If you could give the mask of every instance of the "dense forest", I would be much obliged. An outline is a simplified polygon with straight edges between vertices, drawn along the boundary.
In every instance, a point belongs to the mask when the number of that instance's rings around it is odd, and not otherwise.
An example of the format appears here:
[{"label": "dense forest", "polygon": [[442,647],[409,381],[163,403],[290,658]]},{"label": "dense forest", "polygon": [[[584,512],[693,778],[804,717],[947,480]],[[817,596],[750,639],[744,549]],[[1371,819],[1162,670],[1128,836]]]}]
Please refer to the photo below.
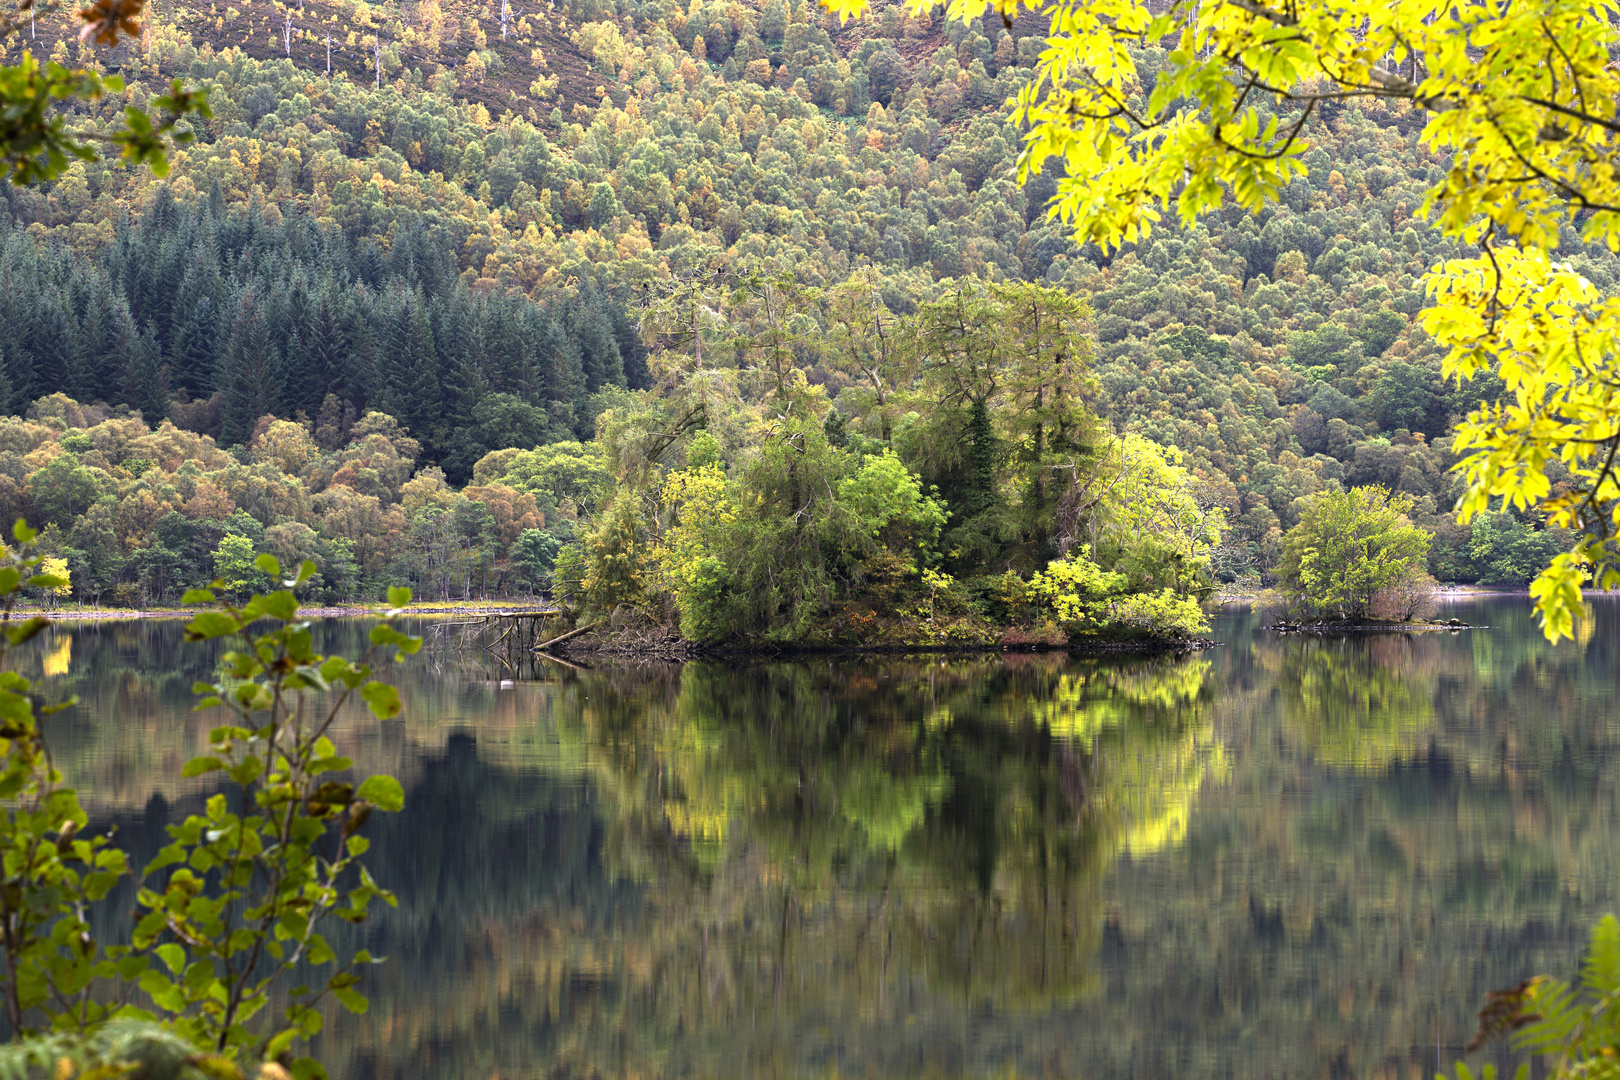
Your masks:
[{"label": "dense forest", "polygon": [[[1416,144],[1417,117],[1379,104],[1330,103],[1311,121],[1309,174],[1259,217],[1233,210],[1104,255],[1075,245],[1043,215],[1050,176],[1019,189],[1010,175],[1019,137],[1001,111],[1040,49],[1035,23],[939,24],[891,9],[847,27],[801,3],[572,3],[516,17],[428,0],[418,4],[310,6],[297,36],[266,12],[174,12],[118,59],[137,103],[157,76],[184,75],[211,87],[213,113],[165,182],[113,163],[77,163],[55,184],[6,190],[10,221],[0,239],[0,393],[16,416],[4,435],[4,509],[51,525],[45,542],[69,562],[80,600],[158,604],[242,556],[240,543],[318,562],[328,599],[364,598],[401,581],[430,596],[518,595],[545,588],[602,611],[632,600],[701,639],[726,628],[796,640],[833,614],[847,637],[924,614],[940,635],[976,640],[1011,618],[1036,635],[1074,598],[1092,619],[1197,624],[1183,609],[1224,581],[1268,582],[1304,504],[1321,492],[1375,484],[1412,497],[1412,518],[1434,534],[1427,569],[1439,580],[1521,585],[1564,540],[1508,511],[1456,525],[1448,428],[1494,387],[1441,383],[1437,350],[1412,320],[1425,303],[1417,278],[1453,250],[1416,215],[1441,163]],[[950,305],[993,309],[1006,330],[965,347],[947,324]],[[1620,264],[1569,239],[1568,255],[1599,286],[1612,285]],[[77,59],[77,42],[45,27],[42,39],[10,43]],[[324,21],[342,61],[329,77],[313,26]],[[1148,529],[1127,514],[1121,477],[1151,509]],[[1030,382],[1030,366],[1063,355],[1052,386]],[[784,510],[817,535],[772,533]]]}]

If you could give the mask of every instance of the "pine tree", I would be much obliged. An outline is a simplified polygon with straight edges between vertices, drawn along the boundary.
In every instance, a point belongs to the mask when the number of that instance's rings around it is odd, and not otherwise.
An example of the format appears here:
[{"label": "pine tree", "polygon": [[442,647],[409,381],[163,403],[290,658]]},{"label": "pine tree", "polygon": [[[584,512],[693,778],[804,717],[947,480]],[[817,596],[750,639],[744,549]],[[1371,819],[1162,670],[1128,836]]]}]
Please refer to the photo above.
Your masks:
[{"label": "pine tree", "polygon": [[16,407],[14,403],[15,393],[15,385],[10,376],[8,358],[3,349],[0,349],[0,408],[7,414],[14,414]]},{"label": "pine tree", "polygon": [[326,278],[319,284],[307,321],[303,344],[303,370],[294,372],[299,381],[295,390],[289,394],[305,411],[313,414],[323,406],[325,399],[342,385],[347,346],[346,296],[331,278]]},{"label": "pine tree", "polygon": [[226,306],[229,293],[220,271],[218,237],[210,221],[205,221],[196,230],[175,295],[171,333],[163,340],[172,378],[176,385],[195,395],[206,394],[214,389],[214,373],[220,358],[220,318]]},{"label": "pine tree", "polygon": [[546,401],[559,405],[571,418],[576,434],[584,435],[590,420],[586,415],[588,394],[582,359],[578,347],[557,322],[542,311],[535,310],[527,313],[528,336],[540,365],[542,393]]},{"label": "pine tree", "polygon": [[615,339],[621,355],[626,385],[632,389],[648,389],[651,385],[651,378],[647,363],[647,350],[639,327],[622,303],[610,303],[605,305]]},{"label": "pine tree", "polygon": [[166,414],[170,403],[167,365],[163,363],[162,350],[158,340],[155,326],[149,323],[146,332],[136,340],[131,361],[126,370],[123,389],[123,399],[125,403],[140,410],[144,418],[153,425]]},{"label": "pine tree", "polygon": [[34,381],[27,394],[30,400],[64,389],[75,381],[78,365],[78,331],[76,323],[62,298],[58,296],[45,296],[40,298],[36,315],[32,322],[29,349],[35,360]]},{"label": "pine tree", "polygon": [[368,237],[359,243],[354,259],[354,276],[360,281],[374,288],[378,288],[384,285],[388,278],[386,265],[377,244]]},{"label": "pine tree", "polygon": [[71,395],[82,401],[116,397],[127,356],[123,350],[122,319],[128,315],[127,305],[115,296],[110,283],[104,275],[97,273],[86,282],[80,328],[80,363],[71,382]]},{"label": "pine tree", "polygon": [[588,392],[594,392],[606,386],[625,386],[625,376],[623,363],[617,342],[598,296],[593,289],[583,292],[571,314],[569,336],[578,343]]},{"label": "pine tree", "polygon": [[386,388],[379,385],[379,352],[383,335],[379,334],[378,320],[382,317],[381,307],[372,291],[364,285],[357,284],[348,291],[346,339],[349,346],[343,354],[339,382],[342,388],[339,395],[353,403],[361,414],[378,406]]},{"label": "pine tree", "polygon": [[198,299],[172,338],[168,358],[168,365],[177,386],[195,395],[205,395],[215,389],[214,380],[220,357],[218,353],[219,337],[218,316],[212,301],[205,296]]},{"label": "pine tree", "polygon": [[263,300],[251,287],[242,294],[215,384],[224,392],[221,440],[225,445],[239,445],[248,441],[258,417],[275,412],[277,403],[272,390],[279,374],[280,359],[271,338],[268,323],[262,310]]},{"label": "pine tree", "polygon": [[0,333],[7,375],[11,383],[14,400],[20,404],[29,400],[40,379],[31,347],[39,338],[38,321],[51,316],[42,298],[40,271],[36,245],[24,234],[7,229],[0,252]]},{"label": "pine tree", "polygon": [[446,439],[441,423],[444,413],[444,399],[426,306],[420,292],[416,292],[400,305],[393,323],[402,346],[397,354],[399,379],[394,385],[399,409],[395,414],[407,424],[413,435],[423,443],[425,453],[430,457],[442,457]]}]

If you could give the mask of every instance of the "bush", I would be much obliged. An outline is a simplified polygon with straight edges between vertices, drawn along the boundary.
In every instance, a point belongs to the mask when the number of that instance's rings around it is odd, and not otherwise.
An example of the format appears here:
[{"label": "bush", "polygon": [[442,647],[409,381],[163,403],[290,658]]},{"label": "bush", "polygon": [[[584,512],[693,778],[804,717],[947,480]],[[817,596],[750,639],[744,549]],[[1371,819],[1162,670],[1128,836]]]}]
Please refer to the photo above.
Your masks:
[{"label": "bush", "polygon": [[1437,581],[1419,566],[1408,566],[1404,574],[1375,595],[1371,608],[1372,615],[1384,620],[1407,621],[1431,617],[1439,608]]}]

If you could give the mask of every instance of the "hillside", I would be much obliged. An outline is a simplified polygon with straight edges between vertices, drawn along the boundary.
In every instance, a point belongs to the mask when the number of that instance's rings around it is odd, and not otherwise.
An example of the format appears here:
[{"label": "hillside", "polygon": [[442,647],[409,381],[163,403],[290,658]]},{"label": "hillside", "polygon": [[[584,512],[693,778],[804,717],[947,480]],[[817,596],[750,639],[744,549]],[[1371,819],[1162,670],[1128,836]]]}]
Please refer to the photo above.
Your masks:
[{"label": "hillside", "polygon": [[[307,3],[302,7],[160,8],[149,43],[102,59],[132,78],[128,98],[142,101],[157,77],[182,75],[211,86],[214,112],[165,184],[113,164],[76,165],[54,185],[5,192],[14,223],[0,270],[13,285],[0,339],[3,404],[19,415],[51,392],[175,422],[258,463],[265,416],[299,418],[322,454],[342,450],[319,435],[323,408],[341,437],[371,409],[394,416],[418,452],[407,468],[439,470],[452,487],[469,482],[483,454],[558,440],[591,442],[600,411],[663,407],[613,395],[663,379],[637,328],[651,309],[695,283],[767,271],[823,293],[869,267],[885,317],[903,321],[973,281],[1047,284],[1089,302],[1092,382],[1085,401],[1109,430],[1178,449],[1197,484],[1196,501],[1229,526],[1209,565],[1221,580],[1267,573],[1303,499],[1330,486],[1381,484],[1414,496],[1420,521],[1437,533],[1429,568],[1443,580],[1521,583],[1561,540],[1509,515],[1489,515],[1467,532],[1453,524],[1448,427],[1493,388],[1441,385],[1437,352],[1414,323],[1424,270],[1451,252],[1416,216],[1441,163],[1416,144],[1416,117],[1378,105],[1329,104],[1311,124],[1310,174],[1257,219],[1232,208],[1187,230],[1170,226],[1108,258],[1076,247],[1042,213],[1049,177],[1020,190],[1010,177],[1019,134],[1004,124],[1001,104],[1027,75],[1040,42],[1034,23],[935,26],[888,6],[868,22],[841,26],[805,3],[578,4],[511,9],[503,40],[498,9],[457,4]],[[864,405],[861,373],[803,337],[795,353],[817,417],[883,442],[891,422]],[[963,482],[937,446],[912,446],[906,464],[947,493]],[[900,408],[924,407],[929,393],[904,364],[888,373]],[[611,498],[611,487],[577,505],[561,492],[536,493],[587,523]],[[1614,284],[1615,260],[1573,248],[1568,252],[1600,287]],[[30,461],[11,467],[18,511],[38,514]],[[76,58],[64,25],[40,26],[34,49]],[[733,470],[759,452],[758,429],[723,446]],[[769,402],[752,390],[734,407],[761,418]],[[824,300],[807,300],[806,317],[832,330]],[[401,505],[397,481],[378,487],[383,507]],[[289,473],[313,497],[322,490],[300,466]],[[333,77],[325,75],[326,32],[333,36]],[[145,534],[118,533],[127,556]],[[126,497],[114,471],[103,497]],[[511,556],[503,541],[488,558],[503,567]],[[363,592],[383,579],[349,576]],[[956,526],[974,515],[952,505]]]}]

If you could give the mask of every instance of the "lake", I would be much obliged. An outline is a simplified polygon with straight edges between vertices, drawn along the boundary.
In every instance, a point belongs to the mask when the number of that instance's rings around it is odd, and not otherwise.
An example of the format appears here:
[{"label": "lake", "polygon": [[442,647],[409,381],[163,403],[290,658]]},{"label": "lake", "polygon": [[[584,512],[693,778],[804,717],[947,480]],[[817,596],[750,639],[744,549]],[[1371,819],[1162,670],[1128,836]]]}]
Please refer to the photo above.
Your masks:
[{"label": "lake", "polygon": [[[423,655],[390,673],[407,702],[402,720],[350,716],[337,741],[363,770],[398,775],[408,795],[404,814],[372,816],[373,869],[401,901],[342,942],[390,957],[366,977],[370,1013],[335,1017],[314,1048],[336,1078],[641,1077],[1426,1077],[1461,1052],[1483,993],[1537,972],[1571,974],[1592,922],[1620,904],[1620,602],[1601,597],[1581,642],[1549,647],[1519,597],[1459,601],[1447,610],[1488,629],[1328,639],[1269,634],[1255,611],[1231,609],[1216,620],[1217,649],[1178,659],[1082,659],[1059,654],[632,667],[503,666],[438,629]],[[48,722],[53,749],[92,813],[143,859],[163,841],[162,826],[214,788],[178,775],[215,720],[190,712],[191,684],[212,666],[208,650],[179,643],[179,623],[147,621],[57,627],[20,664],[83,702]],[[327,647],[357,644],[362,626],[333,622]]]}]

